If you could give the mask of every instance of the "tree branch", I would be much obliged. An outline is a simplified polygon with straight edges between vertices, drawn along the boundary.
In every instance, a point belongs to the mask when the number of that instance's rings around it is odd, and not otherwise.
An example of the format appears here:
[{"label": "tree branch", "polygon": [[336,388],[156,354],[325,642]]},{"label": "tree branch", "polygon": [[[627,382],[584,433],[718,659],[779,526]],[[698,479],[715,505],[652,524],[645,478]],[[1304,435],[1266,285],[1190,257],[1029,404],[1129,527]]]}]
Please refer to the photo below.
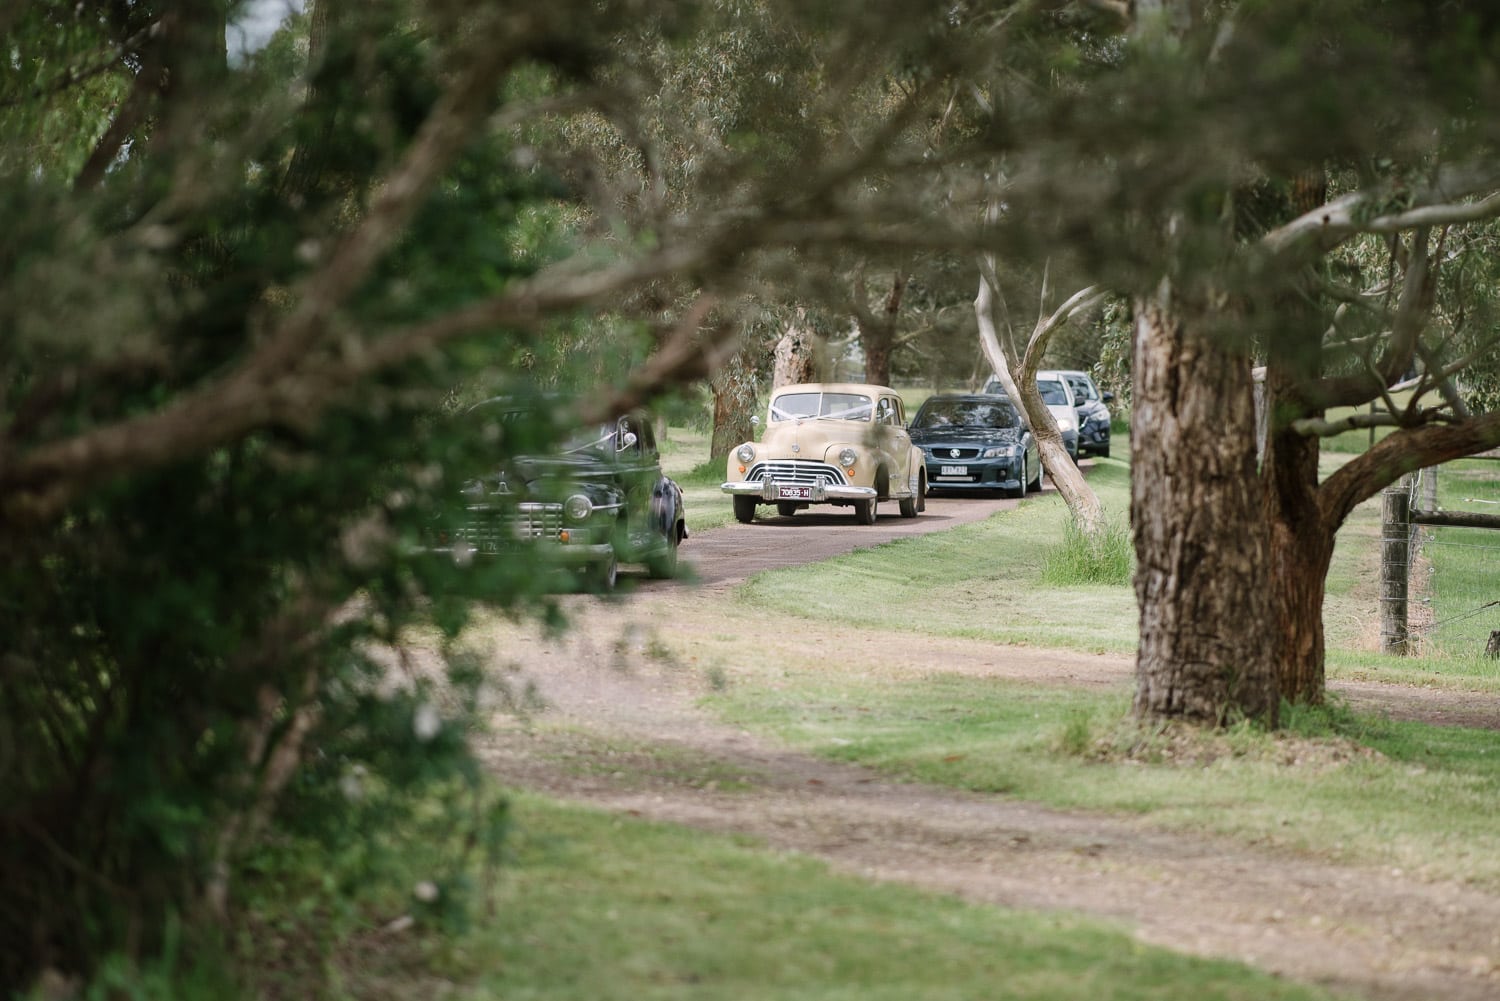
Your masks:
[{"label": "tree branch", "polygon": [[[1262,238],[1261,246],[1273,256],[1289,253],[1310,244],[1316,252],[1326,252],[1352,236],[1361,233],[1392,233],[1407,229],[1489,218],[1500,213],[1500,171],[1488,164],[1443,169],[1432,186],[1412,193],[1404,211],[1371,215],[1370,209],[1390,202],[1402,193],[1397,189],[1381,188],[1344,195],[1273,230]],[[1458,200],[1487,192],[1480,201],[1464,203]]]},{"label": "tree branch", "polygon": [[1326,524],[1340,524],[1358,503],[1372,496],[1407,473],[1478,453],[1500,445],[1500,410],[1456,423],[1397,430],[1335,471],[1318,489],[1318,503]]}]

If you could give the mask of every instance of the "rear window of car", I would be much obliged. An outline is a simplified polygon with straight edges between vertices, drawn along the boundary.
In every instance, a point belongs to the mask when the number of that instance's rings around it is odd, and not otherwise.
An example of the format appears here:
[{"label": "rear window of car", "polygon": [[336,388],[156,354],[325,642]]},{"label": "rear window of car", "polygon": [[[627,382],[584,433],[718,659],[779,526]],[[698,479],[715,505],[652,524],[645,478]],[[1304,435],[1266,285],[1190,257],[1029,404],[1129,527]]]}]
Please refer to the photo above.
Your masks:
[{"label": "rear window of car", "polygon": [[873,411],[870,396],[842,393],[788,393],[773,399],[769,413],[772,421],[821,418],[869,422]]},{"label": "rear window of car", "polygon": [[975,401],[943,400],[930,400],[920,409],[912,427],[922,429],[952,427],[987,429],[1003,429],[1016,427],[1018,423],[1013,409],[1006,403]]}]

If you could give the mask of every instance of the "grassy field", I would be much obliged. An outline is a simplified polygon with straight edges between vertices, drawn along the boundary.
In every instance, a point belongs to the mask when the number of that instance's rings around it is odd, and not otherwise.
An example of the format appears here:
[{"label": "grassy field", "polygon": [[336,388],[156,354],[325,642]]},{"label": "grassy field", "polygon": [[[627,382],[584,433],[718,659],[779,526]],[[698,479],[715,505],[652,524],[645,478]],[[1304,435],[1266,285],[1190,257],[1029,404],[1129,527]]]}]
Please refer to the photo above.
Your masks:
[{"label": "grassy field", "polygon": [[766,853],[753,844],[570,808],[522,795],[515,806],[523,820],[502,877],[500,914],[445,957],[446,973],[466,986],[448,997],[592,1001],[671,999],[823,1001],[959,1001],[995,998],[1069,1001],[1327,999],[1326,993],[1256,973],[1236,964],[1192,959],[1142,945],[1122,929],[1061,915],[1014,912],[966,904],[951,898],[834,875],[816,860]]},{"label": "grassy field", "polygon": [[[1492,630],[1500,629],[1500,531],[1441,527],[1421,529],[1421,555],[1417,563],[1417,594],[1424,613],[1414,624],[1425,654],[1479,662],[1494,672],[1500,672],[1500,663],[1480,656]],[[1436,472],[1439,504],[1442,509],[1500,515],[1500,459],[1471,459],[1445,465]]]},{"label": "grassy field", "polygon": [[[948,673],[935,663],[920,682],[827,663],[806,672],[741,668],[716,706],[739,725],[772,731],[800,747],[911,779],[1018,796],[1060,806],[1137,813],[1166,828],[1211,831],[1345,860],[1397,865],[1415,871],[1500,885],[1500,834],[1490,821],[1500,790],[1500,733],[1362,719],[1340,709],[1293,712],[1288,732],[1269,735],[1247,726],[1216,738],[1164,737],[1143,733],[1128,718],[1128,681],[1113,693],[1018,685]],[[808,567],[759,575],[739,591],[784,632],[788,620],[936,634],[1018,646],[1033,645],[1127,654],[1135,648],[1135,602],[1128,585],[1048,586],[1043,581],[1046,564],[1055,555],[1067,513],[1055,499],[1035,499],[985,522],[929,537],[909,539]],[[1378,500],[1363,505],[1340,538],[1327,599],[1332,676],[1381,679],[1494,693],[1500,689],[1494,662],[1469,656],[1390,657],[1378,653],[1373,565],[1379,548]],[[1118,460],[1102,460],[1089,477],[1108,510],[1118,517],[1128,500],[1127,468]]]},{"label": "grassy field", "polygon": [[[1329,995],[1230,964],[1199,961],[1141,945],[1124,930],[1093,921],[967,905],[947,897],[838,876],[816,862],[763,851],[757,844],[572,808],[520,793],[513,798],[513,826],[485,919],[460,921],[418,909],[418,927],[396,947],[373,925],[350,924],[335,978],[348,996],[419,997],[441,987],[450,998],[569,999],[1080,999],[1323,998]],[[1133,815],[1156,827],[1215,833],[1300,853],[1500,886],[1500,831],[1493,825],[1493,805],[1500,796],[1500,734],[1362,718],[1341,708],[1290,714],[1287,730],[1271,735],[1245,724],[1216,735],[1139,727],[1128,718],[1129,681],[1101,689],[978,678],[938,662],[884,674],[839,659],[796,671],[728,655],[680,660],[713,681],[709,704],[728,720],[833,759],[860,762],[895,776],[1081,809]],[[1029,644],[1129,656],[1134,647],[1136,608],[1129,584],[1046,584],[1061,545],[1067,513],[1054,495],[1038,497],[982,523],[929,537],[908,539],[809,567],[762,574],[722,599],[724,619],[791,636],[826,625],[1003,645],[1022,658]],[[1375,653],[1372,563],[1378,558],[1378,506],[1363,505],[1339,537],[1326,608],[1332,677],[1376,678],[1488,692],[1500,690],[1492,663],[1444,651],[1469,647],[1479,625],[1439,624],[1423,658],[1397,659]],[[717,468],[702,468],[707,436],[671,429],[665,465],[688,489],[690,527],[698,532],[730,519]],[[1487,601],[1484,553],[1455,545],[1430,546],[1434,582],[1427,590],[1435,622]],[[1116,459],[1097,461],[1089,479],[1120,526],[1128,508],[1128,467]],[[1443,482],[1444,499],[1500,495],[1481,464],[1468,475],[1461,463]],[[482,871],[453,876],[453,884],[484,885]]]}]

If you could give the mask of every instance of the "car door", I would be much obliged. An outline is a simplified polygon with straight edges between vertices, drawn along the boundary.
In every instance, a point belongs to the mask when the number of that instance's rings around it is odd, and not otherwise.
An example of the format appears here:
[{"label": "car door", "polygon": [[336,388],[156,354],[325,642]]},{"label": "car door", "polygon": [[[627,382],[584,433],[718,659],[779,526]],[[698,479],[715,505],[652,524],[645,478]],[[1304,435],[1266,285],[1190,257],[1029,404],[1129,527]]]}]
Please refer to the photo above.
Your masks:
[{"label": "car door", "polygon": [[659,463],[654,442],[654,435],[649,421],[640,415],[630,414],[618,418],[615,435],[615,464],[617,483],[626,495],[625,503],[628,534],[633,547],[639,547],[650,529],[651,496],[654,482],[659,474]]},{"label": "car door", "polygon": [[888,491],[892,496],[907,496],[911,491],[911,478],[914,472],[911,440],[905,425],[904,413],[900,397],[883,395],[877,405],[876,422],[881,443],[882,461],[888,471],[890,480]]}]

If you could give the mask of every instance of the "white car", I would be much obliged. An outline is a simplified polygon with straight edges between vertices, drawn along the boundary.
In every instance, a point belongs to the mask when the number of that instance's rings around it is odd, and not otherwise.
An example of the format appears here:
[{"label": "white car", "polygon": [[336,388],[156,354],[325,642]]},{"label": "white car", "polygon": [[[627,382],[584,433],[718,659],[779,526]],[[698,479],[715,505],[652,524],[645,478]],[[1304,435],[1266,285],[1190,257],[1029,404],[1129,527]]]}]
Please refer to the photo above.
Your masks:
[{"label": "white car", "polygon": [[923,452],[911,443],[899,394],[888,387],[864,384],[822,383],[784,386],[776,390],[770,402],[766,426],[760,441],[744,441],[729,456],[722,491],[732,496],[735,518],[742,523],[752,523],[759,505],[774,506],[779,516],[788,517],[813,504],[852,507],[858,524],[874,525],[880,500],[897,500],[901,517],[915,517],[925,506],[926,470]]},{"label": "white car", "polygon": [[[1064,382],[1053,373],[1047,373],[1045,379],[1040,372],[1037,378],[1037,386],[1043,401],[1057,424],[1066,450],[1070,458],[1077,462],[1079,451],[1079,433],[1078,416],[1073,404],[1073,396]],[[1004,385],[993,375],[984,388],[984,393],[1005,395]]]}]

